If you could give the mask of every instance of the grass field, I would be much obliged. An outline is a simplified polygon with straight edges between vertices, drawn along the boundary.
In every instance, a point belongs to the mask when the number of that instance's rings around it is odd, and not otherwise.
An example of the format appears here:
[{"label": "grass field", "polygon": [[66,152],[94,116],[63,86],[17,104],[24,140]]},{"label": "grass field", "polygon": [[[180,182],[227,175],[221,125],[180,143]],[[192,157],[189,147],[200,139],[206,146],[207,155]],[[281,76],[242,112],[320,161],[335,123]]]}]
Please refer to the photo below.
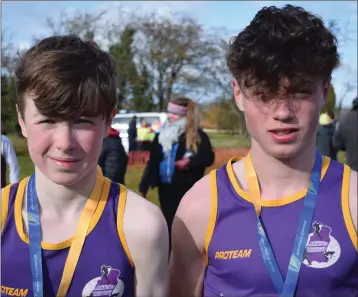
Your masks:
[{"label": "grass field", "polygon": [[[211,141],[214,148],[219,149],[233,149],[248,148],[250,144],[246,138],[240,136],[221,133],[208,133]],[[9,134],[9,136],[15,148],[21,172],[21,178],[31,175],[33,172],[33,165],[29,156],[27,148],[26,140]],[[133,191],[138,192],[138,186],[143,172],[144,166],[136,165],[128,167],[126,175],[126,186]],[[158,205],[157,189],[153,189],[148,192],[148,199],[154,203]],[[220,167],[224,161],[220,161],[215,163],[212,167],[208,168],[207,171],[208,173],[211,169]],[[341,162],[345,162],[345,155],[343,152],[339,152],[338,158]]]}]

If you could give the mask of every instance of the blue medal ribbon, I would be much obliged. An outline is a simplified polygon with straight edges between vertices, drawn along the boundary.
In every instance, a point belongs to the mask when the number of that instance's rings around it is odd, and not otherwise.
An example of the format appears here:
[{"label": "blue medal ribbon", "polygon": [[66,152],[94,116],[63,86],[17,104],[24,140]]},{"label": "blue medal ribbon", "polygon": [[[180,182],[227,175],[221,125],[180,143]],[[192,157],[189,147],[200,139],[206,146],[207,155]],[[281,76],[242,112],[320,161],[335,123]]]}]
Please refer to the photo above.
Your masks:
[{"label": "blue medal ribbon", "polygon": [[[321,177],[322,161],[322,157],[317,151],[314,166],[312,171],[308,188],[304,201],[303,209],[301,214],[292,252],[285,281],[284,280],[279,270],[278,265],[271,246],[261,222],[260,217],[260,208],[258,212],[257,220],[258,238],[263,260],[269,274],[272,280],[276,290],[281,297],[294,297],[299,275],[300,268],[303,261],[304,253],[313,216],[318,195]],[[257,183],[257,178],[255,173],[256,181]]]},{"label": "blue medal ribbon", "polygon": [[30,261],[33,284],[34,297],[43,297],[43,281],[42,260],[41,237],[41,233],[40,220],[38,200],[37,194],[35,188],[35,177],[36,176],[32,175],[29,180],[27,188],[27,207],[29,242]]},{"label": "blue medal ribbon", "polygon": [[[79,221],[65,264],[64,269],[56,297],[61,297],[66,296],[69,288],[87,235],[92,218],[100,202],[100,198],[108,196],[110,188],[111,182],[108,178],[103,179],[102,171],[98,168],[97,173],[96,183],[90,197],[87,201]],[[42,260],[41,237],[41,229],[38,199],[35,183],[35,175],[32,175],[28,181],[27,190],[27,206],[29,242],[29,248],[31,271],[33,283],[33,292],[35,297],[43,297],[43,279]]]}]

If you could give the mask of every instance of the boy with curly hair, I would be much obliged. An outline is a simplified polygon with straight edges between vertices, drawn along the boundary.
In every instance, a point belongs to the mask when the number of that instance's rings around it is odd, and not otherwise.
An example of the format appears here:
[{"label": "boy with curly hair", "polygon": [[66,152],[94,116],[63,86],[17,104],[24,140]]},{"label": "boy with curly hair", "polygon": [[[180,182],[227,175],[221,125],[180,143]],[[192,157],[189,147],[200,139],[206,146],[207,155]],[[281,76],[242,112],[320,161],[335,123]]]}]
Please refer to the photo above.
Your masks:
[{"label": "boy with curly hair", "polygon": [[315,140],[320,111],[327,99],[332,72],[339,64],[336,39],[326,27],[321,19],[299,7],[287,5],[282,8],[266,7],[259,11],[251,22],[231,43],[227,63],[233,77],[232,83],[237,107],[244,112],[252,142],[249,154],[242,159],[234,158],[221,168],[213,171],[194,185],[183,199],[176,214],[172,232],[172,253],[170,265],[170,278],[171,296],[318,296],[357,296],[358,271],[357,242],[357,173],[347,166],[322,156],[316,151]]}]

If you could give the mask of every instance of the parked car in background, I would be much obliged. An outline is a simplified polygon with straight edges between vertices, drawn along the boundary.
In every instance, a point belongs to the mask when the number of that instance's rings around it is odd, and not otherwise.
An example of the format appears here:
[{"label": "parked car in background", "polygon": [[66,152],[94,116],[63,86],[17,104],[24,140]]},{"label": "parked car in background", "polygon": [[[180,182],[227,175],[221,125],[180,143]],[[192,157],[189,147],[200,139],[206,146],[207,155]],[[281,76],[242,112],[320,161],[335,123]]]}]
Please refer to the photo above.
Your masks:
[{"label": "parked car in background", "polygon": [[166,112],[143,112],[136,113],[134,112],[124,113],[123,112],[118,114],[114,117],[112,122],[111,127],[120,132],[119,136],[121,137],[122,143],[127,153],[129,149],[128,132],[129,123],[133,117],[133,116],[137,116],[137,122],[136,124],[138,129],[140,126],[142,121],[145,120],[152,128],[155,131],[166,121],[168,116]]}]

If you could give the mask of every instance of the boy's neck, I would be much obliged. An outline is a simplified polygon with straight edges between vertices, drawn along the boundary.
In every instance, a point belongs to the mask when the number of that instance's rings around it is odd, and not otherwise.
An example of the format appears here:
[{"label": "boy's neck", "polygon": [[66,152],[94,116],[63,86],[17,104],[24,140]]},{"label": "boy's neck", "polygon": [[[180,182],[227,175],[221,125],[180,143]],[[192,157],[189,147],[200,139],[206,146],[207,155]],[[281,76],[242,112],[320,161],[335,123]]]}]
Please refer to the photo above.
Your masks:
[{"label": "boy's neck", "polygon": [[40,207],[42,214],[44,212],[59,216],[70,215],[83,210],[83,208],[95,185],[97,172],[94,170],[87,175],[79,182],[68,187],[56,184],[48,178],[39,170],[35,168],[36,176],[36,189]]},{"label": "boy's neck", "polygon": [[263,199],[276,199],[280,197],[284,198],[285,197],[308,187],[311,172],[315,161],[316,149],[314,144],[306,148],[297,155],[291,158],[283,159],[278,159],[273,157],[268,154],[253,140],[251,150],[251,155],[252,163],[255,169],[259,182]]}]

